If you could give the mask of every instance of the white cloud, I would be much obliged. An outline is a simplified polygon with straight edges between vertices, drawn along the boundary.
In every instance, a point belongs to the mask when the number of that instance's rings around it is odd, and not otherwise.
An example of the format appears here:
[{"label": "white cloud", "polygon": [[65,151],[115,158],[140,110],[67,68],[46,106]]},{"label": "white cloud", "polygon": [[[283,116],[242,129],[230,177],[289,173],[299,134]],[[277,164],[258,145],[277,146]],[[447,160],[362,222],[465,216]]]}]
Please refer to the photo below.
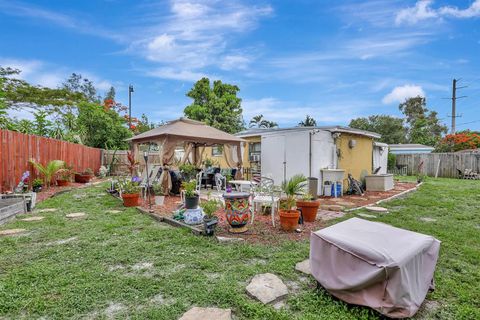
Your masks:
[{"label": "white cloud", "polygon": [[[113,84],[109,81],[98,76],[97,75],[87,71],[72,70],[63,66],[59,66],[42,61],[36,60],[30,60],[7,58],[0,57],[0,66],[13,68],[21,70],[21,73],[15,77],[25,80],[34,85],[38,85],[51,88],[55,88],[61,85],[73,72],[81,74],[85,78],[87,78],[93,82],[97,90],[102,91],[107,91]],[[114,85],[118,87],[119,82]]]},{"label": "white cloud", "polygon": [[238,53],[238,48],[232,48],[231,41],[235,35],[252,30],[256,27],[260,18],[270,15],[273,11],[270,6],[248,6],[238,1],[223,2],[216,0],[203,1],[197,0],[186,1],[182,0],[172,0],[169,7],[171,14],[166,17],[163,15],[157,18],[157,24],[146,29],[136,35],[130,46],[128,51],[141,55],[147,59],[160,65],[160,69],[149,74],[170,79],[191,79],[192,75],[201,73],[206,68],[213,67],[225,70],[240,69],[246,69],[251,61],[252,57]]},{"label": "white cloud", "polygon": [[384,104],[401,103],[407,99],[413,97],[420,96],[425,97],[425,93],[422,87],[417,85],[413,85],[407,84],[408,85],[399,86],[395,87],[392,91],[383,98],[382,101]]},{"label": "white cloud", "polygon": [[159,68],[154,70],[148,71],[148,75],[155,77],[166,79],[185,81],[196,81],[204,77],[210,77],[203,73],[199,72],[195,72],[187,70],[180,70],[172,68],[164,67],[166,68]]},{"label": "white cloud", "polygon": [[444,6],[437,9],[432,8],[433,0],[420,0],[416,2],[415,6],[402,9],[398,12],[395,18],[395,23],[398,25],[404,24],[413,25],[425,20],[440,19],[444,17],[463,18],[467,18],[480,17],[480,0],[475,0],[470,6],[465,9],[460,9],[454,6]]}]

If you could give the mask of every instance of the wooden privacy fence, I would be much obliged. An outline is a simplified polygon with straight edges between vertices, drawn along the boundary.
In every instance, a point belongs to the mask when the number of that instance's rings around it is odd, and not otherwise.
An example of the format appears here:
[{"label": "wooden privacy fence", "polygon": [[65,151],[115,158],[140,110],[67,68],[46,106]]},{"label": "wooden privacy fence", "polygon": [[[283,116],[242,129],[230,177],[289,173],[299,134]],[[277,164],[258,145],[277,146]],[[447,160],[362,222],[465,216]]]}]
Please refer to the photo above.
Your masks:
[{"label": "wooden privacy fence", "polygon": [[418,172],[419,165],[423,160],[423,164],[421,172],[429,176],[435,176],[438,168],[438,177],[458,178],[459,174],[457,168],[463,172],[467,169],[480,173],[480,154],[468,153],[430,153],[426,154],[419,154],[397,155],[396,158],[396,165],[406,167],[407,175],[416,175]]},{"label": "wooden privacy fence", "polygon": [[76,171],[82,171],[89,167],[97,173],[101,165],[102,149],[93,148],[60,140],[53,139],[6,130],[0,130],[0,192],[11,190],[17,185],[23,173],[28,170],[31,172],[31,176],[34,176],[33,167],[27,162],[31,159],[35,159],[38,162],[45,164],[52,160],[64,160],[68,165],[72,165]]}]

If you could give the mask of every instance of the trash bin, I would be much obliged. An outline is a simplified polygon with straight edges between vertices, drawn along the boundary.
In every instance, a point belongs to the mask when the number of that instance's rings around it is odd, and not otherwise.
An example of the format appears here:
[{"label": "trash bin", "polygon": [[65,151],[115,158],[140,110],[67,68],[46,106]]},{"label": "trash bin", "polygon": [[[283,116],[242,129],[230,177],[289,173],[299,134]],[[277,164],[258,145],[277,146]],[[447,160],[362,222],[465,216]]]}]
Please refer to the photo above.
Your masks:
[{"label": "trash bin", "polygon": [[309,177],[308,180],[308,193],[311,194],[313,198],[317,198],[318,194],[318,178],[313,177]]}]

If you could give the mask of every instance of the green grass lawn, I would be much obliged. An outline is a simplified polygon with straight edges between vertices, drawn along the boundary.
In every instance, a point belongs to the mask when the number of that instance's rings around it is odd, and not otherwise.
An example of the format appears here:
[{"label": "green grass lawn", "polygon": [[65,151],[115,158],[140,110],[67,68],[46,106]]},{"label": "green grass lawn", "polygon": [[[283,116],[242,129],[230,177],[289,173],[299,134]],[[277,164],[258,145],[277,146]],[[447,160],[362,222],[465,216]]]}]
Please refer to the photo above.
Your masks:
[{"label": "green grass lawn", "polygon": [[[192,306],[213,306],[232,309],[237,319],[376,319],[380,316],[368,308],[349,306],[333,298],[322,290],[317,290],[313,278],[304,277],[294,270],[294,264],[308,257],[309,246],[307,242],[285,242],[277,246],[242,244],[220,244],[212,239],[192,235],[188,231],[170,227],[139,213],[134,209],[124,209],[119,201],[107,195],[103,196],[101,186],[56,196],[40,204],[38,208],[58,208],[56,212],[40,213],[47,219],[36,222],[11,221],[0,229],[23,228],[29,230],[25,235],[0,238],[0,318],[91,318],[176,319]],[[374,219],[400,227],[432,235],[442,241],[441,252],[436,273],[436,291],[426,296],[432,307],[422,312],[418,317],[438,319],[480,319],[480,181],[429,179],[417,192],[404,199],[396,200],[384,205],[390,208],[391,213]],[[289,286],[290,292],[284,308],[276,311],[272,306],[265,306],[247,296],[245,288],[249,280],[257,273],[274,272]],[[68,220],[64,214],[80,211],[88,213],[86,219]],[[435,218],[437,222],[422,222],[419,217]],[[88,197],[76,200],[72,195],[85,193]],[[119,213],[108,213],[110,209],[123,210]]]}]

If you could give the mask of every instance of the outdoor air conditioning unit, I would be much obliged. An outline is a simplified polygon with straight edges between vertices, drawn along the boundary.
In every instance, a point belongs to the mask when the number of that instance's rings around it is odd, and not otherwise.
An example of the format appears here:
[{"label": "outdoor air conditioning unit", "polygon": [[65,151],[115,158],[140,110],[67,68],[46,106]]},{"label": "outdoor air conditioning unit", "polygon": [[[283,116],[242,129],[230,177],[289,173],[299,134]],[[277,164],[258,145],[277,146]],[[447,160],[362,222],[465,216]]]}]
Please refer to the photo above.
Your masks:
[{"label": "outdoor air conditioning unit", "polygon": [[253,162],[259,162],[260,160],[260,155],[256,154],[252,154],[250,157],[250,161]]}]

